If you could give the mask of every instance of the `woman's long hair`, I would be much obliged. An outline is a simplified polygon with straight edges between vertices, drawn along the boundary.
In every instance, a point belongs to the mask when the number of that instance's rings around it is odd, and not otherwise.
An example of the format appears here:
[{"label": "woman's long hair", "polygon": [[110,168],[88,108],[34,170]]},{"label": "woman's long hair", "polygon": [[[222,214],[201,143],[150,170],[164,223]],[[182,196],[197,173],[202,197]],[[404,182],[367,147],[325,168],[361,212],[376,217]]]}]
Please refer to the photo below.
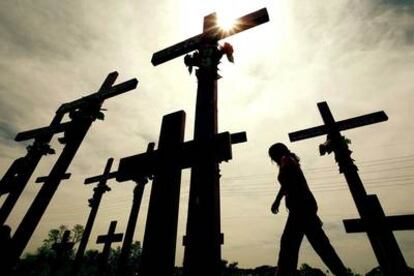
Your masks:
[{"label": "woman's long hair", "polygon": [[287,147],[287,146],[282,143],[275,143],[269,148],[268,153],[270,158],[277,163],[278,163],[278,159],[279,161],[282,156],[287,156],[292,157],[295,161],[299,163],[300,162],[300,158],[294,153],[290,151]]}]

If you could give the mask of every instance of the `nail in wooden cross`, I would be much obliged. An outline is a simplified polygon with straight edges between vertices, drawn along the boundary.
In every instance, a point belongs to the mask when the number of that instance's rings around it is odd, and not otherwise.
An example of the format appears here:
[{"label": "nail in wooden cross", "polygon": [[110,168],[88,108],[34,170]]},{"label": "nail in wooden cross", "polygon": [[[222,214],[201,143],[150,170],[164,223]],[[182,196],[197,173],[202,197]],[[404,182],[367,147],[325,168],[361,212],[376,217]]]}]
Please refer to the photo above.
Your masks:
[{"label": "nail in wooden cross", "polygon": [[383,111],[336,122],[326,102],[318,103],[318,108],[324,122],[324,125],[291,133],[289,133],[289,137],[292,142],[327,134],[327,141],[319,147],[321,156],[322,154],[334,152],[336,161],[338,164],[340,173],[344,174],[358,211],[361,217],[361,221],[344,222],[346,227],[357,224],[362,225],[367,234],[381,268],[385,275],[408,275],[408,268],[393,234],[391,223],[393,219],[387,219],[376,195],[368,195],[358,174],[358,169],[354,163],[348,145],[348,141],[345,137],[341,135],[340,131],[385,121],[389,118]]}]

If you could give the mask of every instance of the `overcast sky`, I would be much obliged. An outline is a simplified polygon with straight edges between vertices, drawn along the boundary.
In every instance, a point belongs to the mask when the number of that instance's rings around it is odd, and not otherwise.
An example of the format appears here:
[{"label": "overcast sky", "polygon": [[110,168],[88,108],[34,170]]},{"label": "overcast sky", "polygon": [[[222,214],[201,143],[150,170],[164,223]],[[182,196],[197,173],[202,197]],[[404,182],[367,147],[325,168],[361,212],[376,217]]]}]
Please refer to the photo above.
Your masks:
[{"label": "overcast sky", "polygon": [[[275,180],[277,169],[267,157],[267,148],[276,141],[285,142],[302,160],[302,165],[319,205],[319,213],[328,236],[346,265],[362,274],[377,264],[365,234],[345,234],[341,219],[357,218],[357,212],[343,177],[339,175],[333,156],[318,156],[318,146],[326,137],[321,137],[290,144],[287,133],[322,124],[316,102],[327,101],[336,119],[340,120],[382,110],[391,118],[387,122],[344,132],[352,141],[351,148],[368,193],[377,194],[386,213],[390,215],[414,213],[412,197],[414,190],[414,127],[412,122],[414,98],[414,1],[366,0],[301,1],[297,0],[254,1],[148,0],[87,0],[56,1],[2,0],[0,6],[0,174],[4,173],[15,158],[25,155],[25,145],[12,141],[17,132],[48,125],[59,105],[96,91],[108,73],[115,70],[119,72],[119,82],[134,78],[140,81],[137,89],[105,102],[106,120],[94,123],[68,171],[72,173],[71,179],[62,183],[26,249],[32,251],[38,247],[50,228],[61,225],[85,224],[89,210],[87,200],[92,194],[92,187],[83,185],[84,178],[101,174],[108,157],[120,158],[145,151],[148,142],[157,142],[162,116],[178,110],[187,112],[186,139],[192,140],[196,90],[196,76],[189,75],[181,57],[156,67],[149,62],[153,53],[199,33],[202,28],[202,17],[216,10],[236,17],[267,6],[271,22],[226,39],[234,46],[235,65],[224,60],[220,66],[222,78],[219,82],[219,131],[247,131],[248,143],[235,145],[233,149],[233,160],[222,165],[222,231],[226,238],[222,250],[224,259],[238,262],[241,267],[276,265],[280,238],[288,214],[283,207],[276,217],[269,212],[277,187]],[[132,197],[133,183],[112,183],[112,191],[104,195],[89,246],[95,248],[96,235],[106,232],[111,220],[118,220],[118,231],[124,231]],[[35,177],[47,175],[56,159],[56,154],[43,159],[8,221],[14,231],[39,188],[34,182]],[[185,170],[182,183],[176,264],[181,266],[188,199],[189,172]],[[404,231],[395,234],[407,262],[414,267],[414,232]],[[308,243],[304,240],[299,261],[325,268]],[[147,186],[134,239],[142,240],[150,186]],[[61,147],[54,139],[53,145],[59,154]]]}]

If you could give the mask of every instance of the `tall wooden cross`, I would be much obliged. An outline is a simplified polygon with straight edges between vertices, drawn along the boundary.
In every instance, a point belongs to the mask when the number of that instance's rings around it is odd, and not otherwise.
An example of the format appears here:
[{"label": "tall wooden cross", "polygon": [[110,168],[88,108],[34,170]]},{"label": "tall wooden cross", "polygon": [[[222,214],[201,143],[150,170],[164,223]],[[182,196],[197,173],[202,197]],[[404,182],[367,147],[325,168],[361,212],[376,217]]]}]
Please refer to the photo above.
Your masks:
[{"label": "tall wooden cross", "polygon": [[109,256],[112,243],[117,242],[121,242],[123,238],[123,234],[121,233],[115,233],[117,222],[118,221],[111,221],[110,226],[106,235],[101,235],[97,237],[97,239],[96,243],[99,244],[104,244],[104,247],[102,253],[100,254],[97,274],[98,276],[102,276],[106,274],[107,264],[107,263]]},{"label": "tall wooden cross", "polygon": [[50,274],[51,276],[57,275],[59,274],[57,274],[60,268],[61,267],[65,257],[68,257],[69,251],[73,248],[74,244],[75,243],[70,241],[70,236],[71,232],[68,230],[66,230],[63,235],[60,241],[53,244],[52,248],[55,252],[56,257],[54,263],[52,264],[52,268]]},{"label": "tall wooden cross", "polygon": [[173,275],[175,256],[179,203],[181,170],[196,165],[199,159],[199,155],[208,155],[217,162],[226,161],[232,159],[231,144],[246,141],[245,133],[230,134],[226,133],[220,133],[205,143],[198,143],[191,141],[183,143],[185,122],[185,111],[180,111],[164,116],[162,123],[158,145],[158,149],[144,153],[120,159],[116,180],[121,182],[136,179],[142,179],[153,175],[153,179],[143,245],[143,251],[138,274],[145,276],[156,275],[163,275],[168,276]]},{"label": "tall wooden cross", "polygon": [[[340,173],[344,174],[361,219],[363,228],[367,234],[379,264],[386,275],[408,275],[408,268],[403,256],[392,232],[392,220],[387,219],[376,195],[368,195],[359,176],[357,167],[354,163],[345,137],[341,135],[340,131],[385,121],[389,118],[383,111],[374,113],[336,122],[326,102],[318,103],[318,108],[324,122],[324,125],[291,133],[289,133],[289,137],[292,142],[327,134],[327,143],[320,145],[320,155],[334,151],[335,159],[338,164]],[[353,224],[345,222],[345,225]]]},{"label": "tall wooden cross", "polygon": [[77,275],[81,266],[85,250],[90,237],[93,226],[99,207],[102,197],[104,193],[111,190],[107,183],[108,179],[116,177],[110,172],[113,162],[113,158],[108,158],[103,174],[95,177],[87,178],[84,183],[86,184],[90,184],[98,182],[98,184],[93,190],[94,192],[92,197],[88,201],[91,208],[86,224],[75,258],[72,267],[72,275]]},{"label": "tall wooden cross", "polygon": [[10,214],[32,175],[39,162],[44,155],[52,154],[56,153],[50,146],[49,144],[54,134],[64,131],[69,125],[69,123],[60,123],[64,115],[62,112],[56,112],[55,116],[51,123],[48,127],[18,133],[15,139],[17,141],[22,141],[34,138],[33,144],[27,147],[27,154],[23,157],[16,159],[3,177],[0,182],[0,195],[4,194],[8,194],[0,210],[0,225],[4,224]]},{"label": "tall wooden cross", "polygon": [[[129,258],[137,221],[141,204],[145,186],[151,176],[147,177],[140,177],[133,179],[136,184],[133,193],[133,199],[132,204],[123,242],[118,264],[118,275],[130,275],[131,273],[128,261]],[[155,143],[149,143],[147,149],[147,153],[154,152]]]},{"label": "tall wooden cross", "polygon": [[98,92],[70,103],[64,104],[58,109],[62,112],[68,112],[72,121],[69,127],[65,130],[63,139],[59,140],[65,144],[64,149],[56,162],[47,178],[14,234],[12,240],[11,254],[13,261],[10,265],[16,263],[31,237],[48,205],[57,189],[61,180],[93,122],[98,118],[103,119],[103,115],[100,110],[102,105],[105,100],[112,97],[131,90],[137,86],[137,80],[133,79],[123,83],[113,86],[118,74],[117,72],[112,72],[107,77],[100,88]]},{"label": "tall wooden cross", "polygon": [[[198,81],[194,137],[194,141],[202,143],[212,139],[217,133],[217,81],[219,77],[217,73],[217,67],[223,54],[232,54],[225,51],[224,47],[218,47],[218,41],[229,36],[262,24],[269,21],[267,10],[262,9],[237,19],[237,27],[228,32],[222,30],[216,23],[216,13],[208,15],[204,18],[203,32],[200,34],[154,54],[152,58],[153,65],[157,65],[165,62],[195,50],[194,54],[185,56],[185,64],[190,67],[198,67],[196,74]],[[220,214],[219,165],[205,150],[198,158],[192,169],[186,235],[184,239],[185,252],[184,257],[184,275],[197,275],[202,272],[208,275],[219,275],[221,263],[221,245],[223,241],[223,234],[221,233]]]}]

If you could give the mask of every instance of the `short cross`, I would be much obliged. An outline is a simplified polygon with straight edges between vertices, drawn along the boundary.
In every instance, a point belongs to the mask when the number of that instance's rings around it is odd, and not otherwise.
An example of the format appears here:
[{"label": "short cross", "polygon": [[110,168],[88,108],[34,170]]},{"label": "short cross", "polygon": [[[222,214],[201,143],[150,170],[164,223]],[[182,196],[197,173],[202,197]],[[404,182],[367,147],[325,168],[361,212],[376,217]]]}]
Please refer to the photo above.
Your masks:
[{"label": "short cross", "polygon": [[99,244],[104,244],[104,247],[102,252],[100,256],[100,262],[98,267],[98,271],[97,275],[104,275],[106,270],[107,265],[107,261],[109,256],[112,243],[117,242],[121,242],[123,238],[123,234],[121,233],[115,233],[117,222],[118,221],[111,221],[110,226],[106,235],[101,235],[97,237],[97,239],[96,243]]},{"label": "short cross", "polygon": [[50,275],[57,275],[57,273],[60,268],[65,257],[73,247],[75,243],[70,241],[70,236],[71,232],[68,230],[66,230],[63,235],[60,241],[53,244],[52,248],[55,252],[56,256],[55,262],[53,263]]}]

